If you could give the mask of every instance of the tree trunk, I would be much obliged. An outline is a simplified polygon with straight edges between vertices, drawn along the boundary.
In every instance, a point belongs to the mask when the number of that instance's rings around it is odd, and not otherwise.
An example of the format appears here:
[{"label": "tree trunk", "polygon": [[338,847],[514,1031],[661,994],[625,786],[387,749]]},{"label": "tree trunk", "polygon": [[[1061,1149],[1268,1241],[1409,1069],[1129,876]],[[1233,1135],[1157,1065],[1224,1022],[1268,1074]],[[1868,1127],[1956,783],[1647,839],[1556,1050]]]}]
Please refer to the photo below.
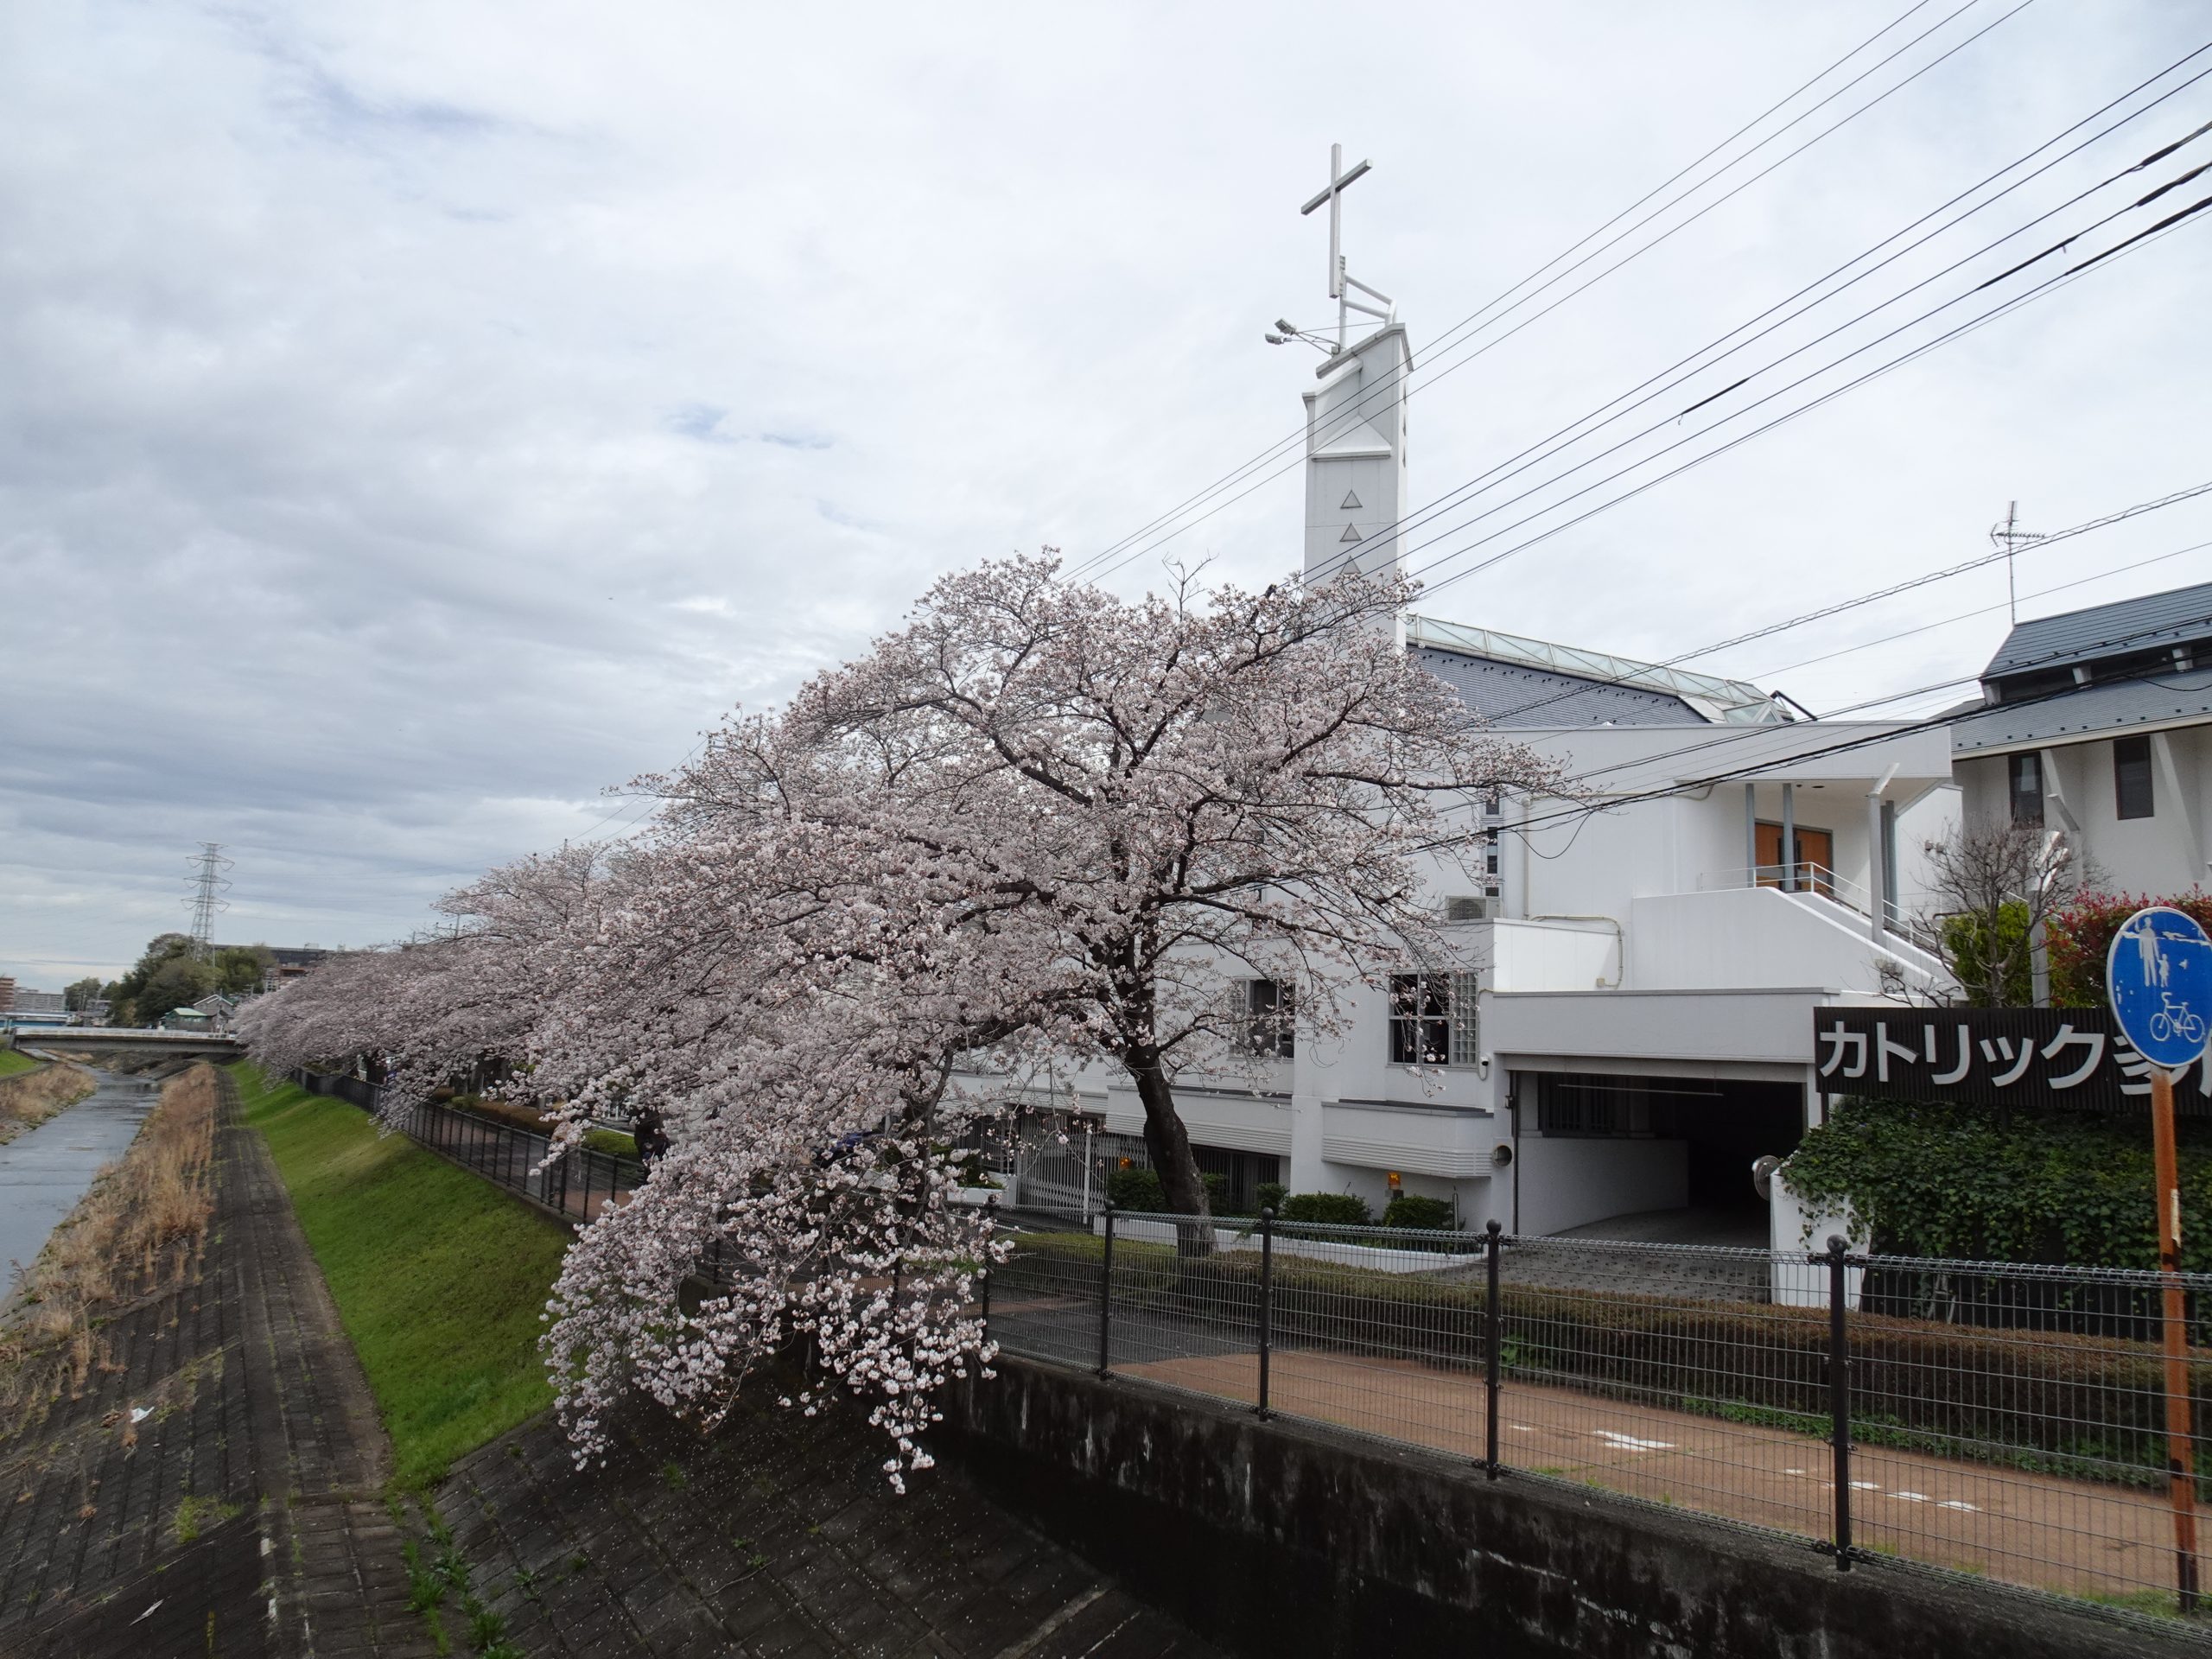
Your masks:
[{"label": "tree trunk", "polygon": [[1195,1161],[1186,1130],[1175,1109],[1168,1081],[1156,1056],[1124,1058],[1145,1110],[1144,1138],[1155,1171],[1161,1181],[1169,1210],[1177,1215],[1200,1217],[1200,1224],[1179,1225],[1179,1254],[1186,1256],[1209,1255],[1214,1248],[1209,1194]]}]

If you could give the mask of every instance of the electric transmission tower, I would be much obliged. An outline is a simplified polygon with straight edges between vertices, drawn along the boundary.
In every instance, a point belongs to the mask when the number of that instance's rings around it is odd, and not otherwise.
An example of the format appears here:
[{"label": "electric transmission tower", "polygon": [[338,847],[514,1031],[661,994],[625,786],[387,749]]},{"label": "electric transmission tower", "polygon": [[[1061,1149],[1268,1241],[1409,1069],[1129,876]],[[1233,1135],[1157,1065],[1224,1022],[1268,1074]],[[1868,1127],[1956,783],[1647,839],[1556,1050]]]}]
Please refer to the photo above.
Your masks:
[{"label": "electric transmission tower", "polygon": [[194,956],[204,960],[211,955],[213,926],[215,917],[230,907],[222,895],[232,886],[222,874],[234,866],[232,861],[222,857],[219,842],[201,842],[201,852],[196,856],[196,874],[187,878],[196,888],[190,903],[193,908],[191,931]]},{"label": "electric transmission tower", "polygon": [[1992,543],[2005,550],[2008,587],[2008,615],[2011,621],[2017,624],[2017,593],[2014,572],[2015,556],[2019,548],[2045,539],[2044,533],[2024,531],[2018,526],[2018,502],[2009,502],[2006,518],[1991,528],[1990,537]]}]

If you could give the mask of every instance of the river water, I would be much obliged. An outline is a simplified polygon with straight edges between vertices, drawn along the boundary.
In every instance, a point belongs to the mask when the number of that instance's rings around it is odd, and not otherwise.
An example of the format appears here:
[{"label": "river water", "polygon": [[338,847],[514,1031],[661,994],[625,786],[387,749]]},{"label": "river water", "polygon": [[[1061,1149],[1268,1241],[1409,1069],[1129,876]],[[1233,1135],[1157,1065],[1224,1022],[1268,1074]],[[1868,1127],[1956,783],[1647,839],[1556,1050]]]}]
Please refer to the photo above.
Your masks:
[{"label": "river water", "polygon": [[0,1294],[11,1287],[21,1270],[35,1261],[51,1232],[83,1197],[100,1168],[121,1157],[158,1099],[158,1085],[150,1080],[95,1071],[100,1084],[95,1093],[0,1147]]}]

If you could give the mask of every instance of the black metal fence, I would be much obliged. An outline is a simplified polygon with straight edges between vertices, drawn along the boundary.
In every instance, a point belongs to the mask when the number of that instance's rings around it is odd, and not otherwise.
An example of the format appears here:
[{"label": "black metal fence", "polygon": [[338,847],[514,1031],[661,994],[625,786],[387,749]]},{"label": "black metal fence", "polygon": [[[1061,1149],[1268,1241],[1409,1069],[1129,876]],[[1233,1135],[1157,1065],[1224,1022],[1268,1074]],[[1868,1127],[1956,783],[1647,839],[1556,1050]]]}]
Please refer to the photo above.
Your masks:
[{"label": "black metal fence", "polygon": [[[1846,1570],[1878,1559],[2082,1597],[2168,1629],[2197,1609],[2196,1510],[2212,1504],[2212,1275],[1681,1246],[1254,1221],[1209,1223],[1107,1210],[1095,1228],[1024,1217],[1013,1257],[984,1280],[982,1305],[991,1336],[1007,1352],[1114,1374],[1463,1457],[1489,1477],[1573,1482],[1804,1540]],[[550,1159],[546,1135],[444,1105],[418,1104],[401,1124],[422,1145],[581,1222],[643,1183],[643,1165],[582,1148]],[[2161,1355],[2161,1297],[2170,1285],[2180,1292],[2188,1353],[2170,1365]],[[376,1111],[378,1090],[359,1079],[296,1071],[302,1084]],[[732,1264],[709,1258],[702,1273],[727,1283]]]},{"label": "black metal fence", "polygon": [[[1261,1221],[1211,1226],[1109,1211],[1096,1230],[1026,1230],[989,1288],[990,1333],[1007,1352],[1128,1376],[1464,1457],[1489,1475],[1574,1482],[1806,1540],[1846,1570],[1878,1558],[2088,1598],[2168,1623],[2195,1606],[2195,1509],[2211,1501],[2212,1352],[2193,1351],[2178,1375],[2159,1353],[2159,1274],[1461,1234],[1409,1238],[1402,1231]],[[2190,1324],[2212,1307],[2212,1275],[2182,1275]]]},{"label": "black metal fence", "polygon": [[[641,1162],[583,1147],[572,1148],[551,1159],[550,1137],[512,1123],[434,1103],[421,1103],[409,1108],[396,1125],[418,1142],[494,1182],[583,1223],[643,1184],[645,1171]],[[300,1070],[291,1074],[306,1089],[348,1101],[372,1114],[383,1109],[379,1086],[352,1077]]]}]

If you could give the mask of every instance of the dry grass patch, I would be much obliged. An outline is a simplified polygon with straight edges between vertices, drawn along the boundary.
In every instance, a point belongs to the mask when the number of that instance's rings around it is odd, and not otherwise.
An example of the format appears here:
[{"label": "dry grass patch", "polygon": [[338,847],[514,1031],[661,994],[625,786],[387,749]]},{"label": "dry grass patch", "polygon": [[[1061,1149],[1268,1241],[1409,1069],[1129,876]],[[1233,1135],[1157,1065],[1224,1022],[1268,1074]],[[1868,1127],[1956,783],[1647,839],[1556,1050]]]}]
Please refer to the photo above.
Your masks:
[{"label": "dry grass patch", "polygon": [[0,1337],[0,1437],[22,1431],[62,1396],[80,1397],[93,1372],[116,1368],[99,1328],[124,1311],[197,1274],[213,1208],[213,1130],[218,1098],[218,1074],[204,1063],[169,1082],[124,1158],[105,1169],[23,1278],[22,1310]]},{"label": "dry grass patch", "polygon": [[0,1078],[0,1145],[4,1145],[20,1133],[43,1122],[95,1091],[98,1081],[91,1072],[73,1064],[60,1063]]}]

